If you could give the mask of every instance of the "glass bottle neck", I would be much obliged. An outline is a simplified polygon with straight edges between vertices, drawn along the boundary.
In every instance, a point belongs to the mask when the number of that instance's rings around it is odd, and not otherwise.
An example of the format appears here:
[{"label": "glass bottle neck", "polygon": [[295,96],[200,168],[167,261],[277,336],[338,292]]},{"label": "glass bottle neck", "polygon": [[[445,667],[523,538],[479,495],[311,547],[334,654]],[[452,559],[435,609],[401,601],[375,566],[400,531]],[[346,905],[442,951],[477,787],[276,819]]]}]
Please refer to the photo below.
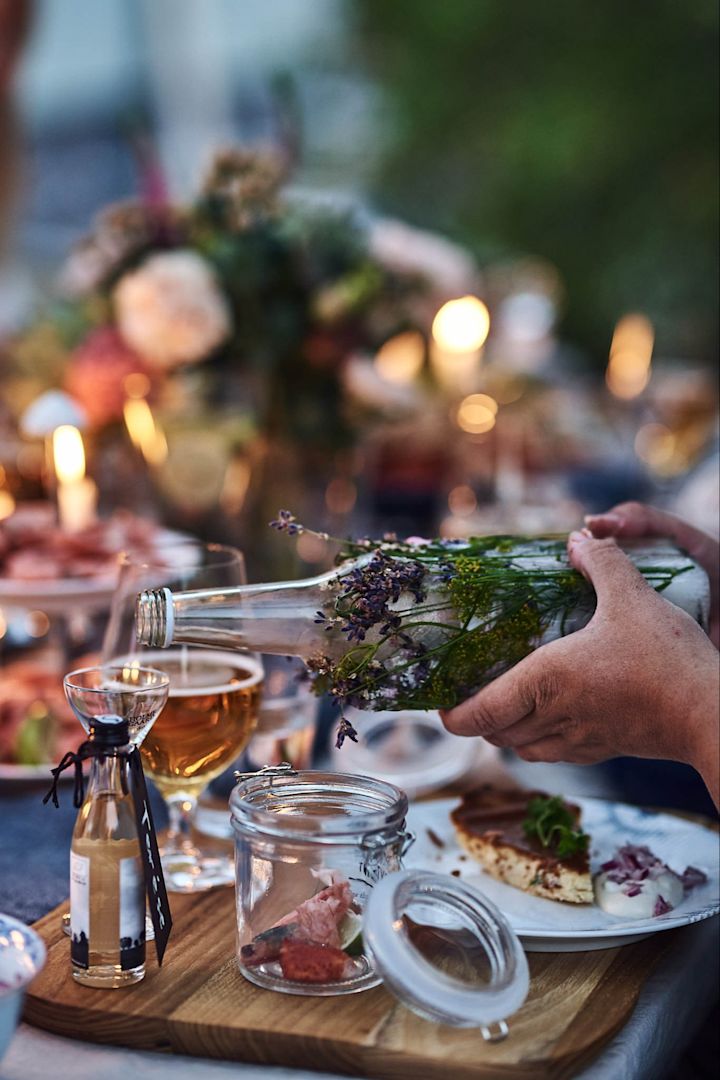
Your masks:
[{"label": "glass bottle neck", "polygon": [[193,643],[245,649],[273,654],[309,657],[318,652],[333,652],[333,642],[318,621],[317,614],[328,599],[327,584],[338,577],[337,570],[317,577],[298,581],[235,587],[224,590],[203,590],[171,593],[168,589],[152,590],[139,595],[136,622],[138,641],[144,645],[166,647],[173,643]]},{"label": "glass bottle neck", "polygon": [[[102,795],[114,795],[121,799],[128,794],[127,771],[127,758],[126,753],[131,749],[127,747],[109,749],[103,754],[92,758],[86,800]],[[118,750],[123,752],[121,756]]]}]

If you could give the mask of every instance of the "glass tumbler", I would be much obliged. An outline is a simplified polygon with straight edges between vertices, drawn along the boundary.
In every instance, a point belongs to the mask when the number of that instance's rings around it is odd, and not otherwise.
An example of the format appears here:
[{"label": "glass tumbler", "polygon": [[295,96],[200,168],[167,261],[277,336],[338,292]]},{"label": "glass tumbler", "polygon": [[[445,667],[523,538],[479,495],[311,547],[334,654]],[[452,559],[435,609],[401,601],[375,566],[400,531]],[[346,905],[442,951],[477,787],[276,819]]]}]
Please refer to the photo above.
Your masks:
[{"label": "glass tumbler", "polygon": [[246,978],[263,987],[289,993],[322,996],[359,992],[382,981],[366,954],[362,937],[362,912],[375,882],[402,868],[402,858],[413,838],[404,828],[408,804],[406,795],[393,785],[373,778],[318,771],[293,772],[279,768],[241,777],[230,799],[236,858],[236,899],[239,967]]}]

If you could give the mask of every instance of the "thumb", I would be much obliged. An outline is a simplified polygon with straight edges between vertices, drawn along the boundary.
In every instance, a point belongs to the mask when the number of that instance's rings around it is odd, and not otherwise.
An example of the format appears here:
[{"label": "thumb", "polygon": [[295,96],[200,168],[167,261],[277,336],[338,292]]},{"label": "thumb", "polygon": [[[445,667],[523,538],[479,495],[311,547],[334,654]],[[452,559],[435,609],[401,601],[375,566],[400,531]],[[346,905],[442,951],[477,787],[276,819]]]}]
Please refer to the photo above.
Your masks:
[{"label": "thumb", "polygon": [[614,539],[594,539],[587,530],[570,533],[568,544],[568,554],[571,565],[585,576],[594,587],[597,597],[597,611],[603,613],[627,609],[630,598],[645,590],[652,590],[628,557],[617,545]]},{"label": "thumb", "polygon": [[452,709],[439,711],[446,729],[455,735],[491,737],[538,711],[543,711],[559,698],[565,680],[562,673],[562,664],[557,658],[554,642],[544,646],[523,659],[508,671],[496,678],[473,696]]}]

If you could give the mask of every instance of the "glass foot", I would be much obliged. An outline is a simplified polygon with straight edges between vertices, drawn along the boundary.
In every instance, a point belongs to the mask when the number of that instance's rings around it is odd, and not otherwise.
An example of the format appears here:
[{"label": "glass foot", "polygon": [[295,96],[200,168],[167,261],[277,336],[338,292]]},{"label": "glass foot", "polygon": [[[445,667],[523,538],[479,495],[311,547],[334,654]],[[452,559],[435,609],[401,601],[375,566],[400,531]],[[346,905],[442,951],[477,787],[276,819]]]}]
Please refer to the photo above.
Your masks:
[{"label": "glass foot", "polygon": [[192,893],[205,891],[218,887],[233,885],[235,880],[234,862],[232,857],[226,856],[213,857],[195,856],[181,852],[161,853],[161,857],[165,881],[168,892]]},{"label": "glass foot", "polygon": [[193,828],[202,835],[224,840],[232,840],[234,835],[227,806],[219,808],[212,804],[206,804],[199,802],[193,821]]}]

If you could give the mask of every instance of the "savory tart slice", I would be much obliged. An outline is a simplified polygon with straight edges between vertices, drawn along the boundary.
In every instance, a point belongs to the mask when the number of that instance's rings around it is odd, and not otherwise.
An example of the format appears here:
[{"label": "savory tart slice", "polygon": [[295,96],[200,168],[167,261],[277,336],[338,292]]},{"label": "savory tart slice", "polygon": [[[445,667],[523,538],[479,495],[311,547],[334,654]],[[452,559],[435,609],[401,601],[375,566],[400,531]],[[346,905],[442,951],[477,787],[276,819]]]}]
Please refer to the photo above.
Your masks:
[{"label": "savory tart slice", "polygon": [[549,796],[541,792],[505,791],[487,785],[468,793],[451,815],[459,843],[495,878],[529,893],[545,898],[577,904],[593,903],[593,888],[589,862],[589,837],[580,827],[581,808],[556,796]]}]

